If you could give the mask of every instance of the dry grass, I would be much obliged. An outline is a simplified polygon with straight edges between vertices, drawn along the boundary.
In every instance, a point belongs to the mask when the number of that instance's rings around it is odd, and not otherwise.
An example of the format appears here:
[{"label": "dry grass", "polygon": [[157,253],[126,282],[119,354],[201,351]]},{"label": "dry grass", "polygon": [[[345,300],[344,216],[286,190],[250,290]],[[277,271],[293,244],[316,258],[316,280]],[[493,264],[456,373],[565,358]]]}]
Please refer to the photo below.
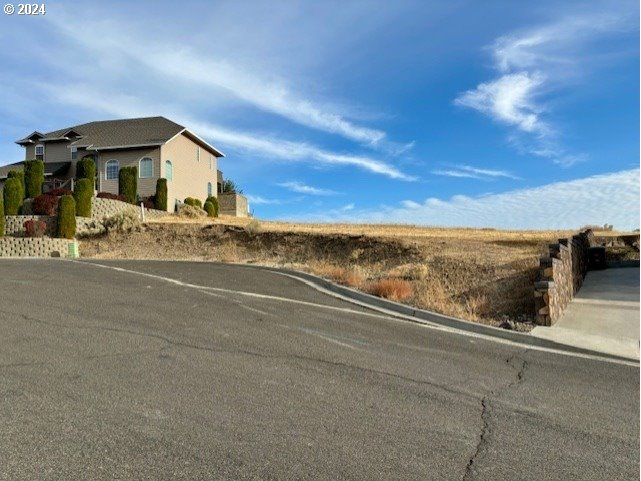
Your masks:
[{"label": "dry grass", "polygon": [[398,278],[385,278],[370,282],[366,287],[366,291],[373,295],[396,301],[405,301],[409,299],[413,296],[413,290],[412,285],[408,281]]},{"label": "dry grass", "polygon": [[418,307],[465,319],[496,325],[507,319],[519,322],[531,321],[534,317],[533,283],[537,273],[538,260],[548,243],[573,233],[568,231],[511,231],[422,227],[402,225],[308,224],[260,221],[232,217],[187,219],[169,216],[163,219],[150,221],[140,230],[125,234],[113,233],[99,238],[83,240],[81,250],[83,256],[109,258],[193,259],[278,266],[310,272],[347,286],[372,292]]}]

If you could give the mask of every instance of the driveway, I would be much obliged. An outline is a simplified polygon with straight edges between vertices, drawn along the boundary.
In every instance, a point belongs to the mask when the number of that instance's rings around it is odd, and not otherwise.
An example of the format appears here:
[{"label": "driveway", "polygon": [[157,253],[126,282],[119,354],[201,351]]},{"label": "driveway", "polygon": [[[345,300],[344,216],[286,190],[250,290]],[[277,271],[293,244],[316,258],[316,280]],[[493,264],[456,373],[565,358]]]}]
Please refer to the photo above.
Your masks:
[{"label": "driveway", "polygon": [[639,328],[640,308],[639,297],[640,291],[639,278],[640,268],[611,268],[603,270],[588,272],[583,285],[562,316],[552,327],[536,327],[531,333],[532,335],[579,347],[639,360]]},{"label": "driveway", "polygon": [[453,333],[388,317],[325,295],[293,279],[259,269],[195,262],[15,260],[0,260],[0,480],[67,479],[249,479],[622,480],[637,479],[639,470],[639,365],[549,352]]}]

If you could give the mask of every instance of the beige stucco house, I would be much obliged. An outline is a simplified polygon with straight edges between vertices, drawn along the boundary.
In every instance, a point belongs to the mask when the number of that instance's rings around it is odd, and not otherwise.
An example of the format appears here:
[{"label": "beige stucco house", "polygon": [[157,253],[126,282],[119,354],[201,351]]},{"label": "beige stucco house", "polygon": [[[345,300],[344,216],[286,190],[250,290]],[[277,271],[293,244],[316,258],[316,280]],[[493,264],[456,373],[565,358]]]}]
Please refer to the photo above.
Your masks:
[{"label": "beige stucco house", "polygon": [[[163,117],[143,118],[97,121],[66,128],[47,133],[35,132],[15,142],[25,148],[25,159],[42,159],[45,163],[45,173],[47,188],[57,187],[75,177],[76,161],[90,154],[95,160],[97,172],[96,187],[99,192],[118,193],[118,173],[120,168],[135,165],[138,169],[138,196],[142,198],[154,195],[157,178],[166,178],[168,187],[168,210],[173,211],[177,201],[181,201],[188,197],[195,197],[203,201],[209,196],[217,196],[221,189],[223,177],[218,168],[218,159],[224,156],[222,152],[183,126]],[[5,179],[9,170],[22,168],[22,162],[0,167],[0,182]]]}]

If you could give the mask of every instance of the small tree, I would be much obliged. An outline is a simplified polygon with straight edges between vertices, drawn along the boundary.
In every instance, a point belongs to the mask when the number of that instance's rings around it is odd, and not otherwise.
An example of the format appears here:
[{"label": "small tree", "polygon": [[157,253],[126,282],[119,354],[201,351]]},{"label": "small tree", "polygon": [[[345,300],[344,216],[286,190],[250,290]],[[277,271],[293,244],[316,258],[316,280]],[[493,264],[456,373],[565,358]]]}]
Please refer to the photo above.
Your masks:
[{"label": "small tree", "polygon": [[210,217],[218,217],[219,211],[219,206],[218,199],[214,196],[209,196],[206,200],[205,202],[205,207],[208,202],[209,203],[212,204],[213,208],[213,213],[209,212],[206,207],[205,208],[205,209]]},{"label": "small tree", "polygon": [[12,170],[7,173],[7,178],[18,178],[21,184],[22,194],[22,199],[26,198],[25,197],[25,188],[24,171],[22,170]]},{"label": "small tree", "polygon": [[4,207],[4,203],[2,198],[0,198],[0,237],[4,236],[5,230],[5,220]]},{"label": "small tree", "polygon": [[75,215],[83,217],[91,217],[92,207],[92,203],[94,180],[87,178],[81,178],[75,183],[73,196],[75,203]]},{"label": "small tree", "polygon": [[156,188],[154,202],[155,209],[167,211],[167,180],[164,178],[159,178],[156,183]]},{"label": "small tree", "polygon": [[18,178],[13,177],[6,180],[3,192],[5,215],[18,215],[23,202],[23,193],[22,186]]},{"label": "small tree", "polygon": [[136,203],[137,189],[137,167],[133,166],[121,168],[119,172],[119,194],[123,196],[128,203],[134,204]]},{"label": "small tree", "polygon": [[235,193],[242,194],[243,192],[242,190],[238,188],[234,181],[227,179],[229,180],[224,180],[222,186],[222,193]]},{"label": "small tree", "polygon": [[44,162],[41,160],[28,160],[24,162],[24,172],[25,194],[25,198],[34,198],[42,193],[42,187],[44,183]]},{"label": "small tree", "polygon": [[58,210],[57,225],[58,233],[58,237],[63,238],[71,239],[75,236],[76,230],[76,221],[75,214],[76,208],[74,198],[69,195],[65,195],[60,198]]},{"label": "small tree", "polygon": [[77,162],[76,167],[76,180],[87,179],[91,180],[93,186],[95,184],[96,168],[94,160],[92,156],[85,156]]}]

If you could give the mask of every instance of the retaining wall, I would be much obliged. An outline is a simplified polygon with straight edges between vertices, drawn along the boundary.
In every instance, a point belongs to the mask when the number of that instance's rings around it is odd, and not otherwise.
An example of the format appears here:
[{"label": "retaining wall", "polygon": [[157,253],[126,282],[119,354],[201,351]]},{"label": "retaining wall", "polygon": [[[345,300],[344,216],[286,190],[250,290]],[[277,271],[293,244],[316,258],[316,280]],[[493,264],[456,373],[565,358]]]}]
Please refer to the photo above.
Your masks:
[{"label": "retaining wall", "polygon": [[549,326],[555,323],[581,286],[588,269],[588,250],[594,243],[594,237],[591,230],[586,230],[570,238],[560,239],[558,243],[550,244],[547,252],[540,260],[539,276],[534,288],[536,315],[536,322],[541,325]]},{"label": "retaining wall", "polygon": [[[18,216],[5,216],[5,236],[24,237],[25,235],[24,222],[28,220],[39,220],[44,222],[47,226],[45,234],[50,237],[55,237],[57,234],[57,216],[30,215],[22,215]],[[105,229],[102,223],[94,218],[76,217],[76,231],[77,235],[88,235],[102,233]]]},{"label": "retaining wall", "polygon": [[248,217],[248,202],[246,197],[237,193],[218,193],[219,211],[220,215],[227,215],[239,217]]},{"label": "retaining wall", "polygon": [[45,237],[39,238],[7,237],[0,237],[0,257],[68,257],[69,243],[76,243],[77,250],[77,241],[67,239],[49,238]]}]

